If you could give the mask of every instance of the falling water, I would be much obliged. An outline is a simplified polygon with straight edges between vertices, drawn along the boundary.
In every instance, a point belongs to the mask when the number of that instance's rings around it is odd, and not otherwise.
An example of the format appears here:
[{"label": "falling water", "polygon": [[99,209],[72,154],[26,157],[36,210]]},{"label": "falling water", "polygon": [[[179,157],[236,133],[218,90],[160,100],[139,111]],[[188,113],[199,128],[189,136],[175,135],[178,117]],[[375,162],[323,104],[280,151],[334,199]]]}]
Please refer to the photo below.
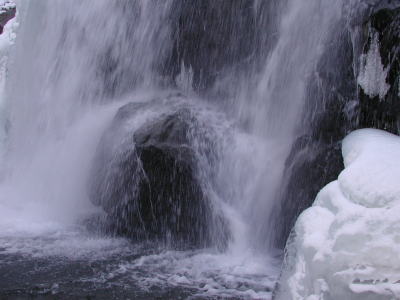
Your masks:
[{"label": "falling water", "polygon": [[[48,273],[62,270],[67,273],[55,286],[48,281],[38,289],[42,292],[71,293],[74,285],[82,287],[82,294],[102,286],[101,293],[109,296],[103,287],[126,288],[126,294],[135,293],[137,297],[160,294],[166,297],[207,296],[269,298],[278,272],[280,251],[276,252],[271,245],[270,236],[274,228],[270,221],[288,155],[295,138],[306,100],[307,85],[325,48],[335,24],[342,18],[343,0],[282,1],[237,1],[226,19],[214,19],[221,11],[217,4],[209,4],[209,9],[196,2],[127,0],[123,1],[96,0],[88,1],[43,0],[26,2],[21,0],[18,4],[27,14],[19,14],[20,27],[9,65],[10,72],[6,88],[8,125],[7,150],[0,188],[0,239],[4,255],[9,255],[8,265],[17,256],[36,258],[45,263]],[[91,218],[101,213],[101,209],[90,202],[87,189],[96,152],[104,134],[119,108],[128,102],[149,103],[128,129],[134,132],[149,121],[174,111],[173,103],[153,100],[179,94],[178,107],[188,107],[199,120],[191,145],[195,148],[201,186],[215,209],[225,218],[228,228],[228,243],[222,251],[214,247],[216,243],[205,249],[181,251],[146,248],[146,244],[134,243],[122,238],[110,237],[86,225]],[[65,259],[73,265],[88,260],[96,266],[94,271],[78,267],[78,278],[71,287]],[[225,28],[228,38],[213,33],[213,26]],[[197,48],[190,44],[193,40],[214,40]],[[218,43],[226,38],[231,51]],[[210,231],[218,231],[217,225],[209,223]],[[34,280],[27,283],[27,290],[38,283]],[[205,136],[213,141],[209,143],[197,136]],[[254,46],[246,47],[246,36]],[[205,16],[200,27],[195,21]],[[210,164],[208,152],[215,154]]]},{"label": "falling water", "polygon": [[248,220],[255,220],[251,230],[256,233],[255,240],[266,248],[270,244],[271,224],[268,219],[281,182],[286,160],[296,135],[306,98],[307,84],[324,50],[324,46],[328,41],[332,29],[341,17],[342,1],[311,1],[306,5],[297,1],[289,1],[279,24],[277,31],[278,38],[275,47],[268,55],[262,71],[256,75],[256,86],[249,96],[238,100],[243,101],[250,101],[246,108],[247,112],[251,119],[250,132],[267,144],[262,157],[257,163],[257,167],[252,173],[253,180],[257,181],[253,191],[244,196],[250,202]]}]

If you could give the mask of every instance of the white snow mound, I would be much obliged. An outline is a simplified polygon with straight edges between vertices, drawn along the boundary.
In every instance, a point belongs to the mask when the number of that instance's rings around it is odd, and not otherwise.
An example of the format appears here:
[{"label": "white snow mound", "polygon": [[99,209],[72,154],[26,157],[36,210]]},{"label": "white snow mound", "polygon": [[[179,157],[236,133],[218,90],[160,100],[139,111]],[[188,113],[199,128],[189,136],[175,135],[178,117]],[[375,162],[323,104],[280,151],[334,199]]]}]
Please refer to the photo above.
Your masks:
[{"label": "white snow mound", "polygon": [[334,299],[359,300],[400,299],[400,137],[379,130],[363,129],[352,132],[344,139],[342,147],[345,169],[340,174],[338,180],[329,184],[320,191],[312,207],[304,211],[299,217],[287,246],[287,253],[276,299],[287,300],[291,299],[322,300]]}]

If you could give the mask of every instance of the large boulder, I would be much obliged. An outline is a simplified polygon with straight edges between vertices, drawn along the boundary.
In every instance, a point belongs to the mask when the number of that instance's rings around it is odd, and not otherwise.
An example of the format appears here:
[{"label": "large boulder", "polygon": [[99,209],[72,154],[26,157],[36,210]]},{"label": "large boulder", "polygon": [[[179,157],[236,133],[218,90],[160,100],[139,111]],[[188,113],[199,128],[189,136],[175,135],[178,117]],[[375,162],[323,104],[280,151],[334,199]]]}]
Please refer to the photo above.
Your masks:
[{"label": "large boulder", "polygon": [[[199,173],[199,160],[205,158],[206,170],[212,168],[211,162],[214,152],[212,148],[215,143],[210,135],[201,134],[198,129],[206,124],[200,124],[195,114],[188,105],[178,105],[160,112],[155,112],[164,105],[156,100],[148,103],[130,103],[120,108],[101,141],[96,155],[91,197],[92,201],[103,208],[107,215],[107,226],[113,233],[130,237],[136,240],[157,240],[174,247],[222,245],[226,242],[226,231],[224,222],[211,200],[207,189],[209,185]],[[200,151],[209,153],[205,157],[201,157]],[[206,148],[199,150],[198,145]],[[212,181],[211,176],[207,180]]]}]

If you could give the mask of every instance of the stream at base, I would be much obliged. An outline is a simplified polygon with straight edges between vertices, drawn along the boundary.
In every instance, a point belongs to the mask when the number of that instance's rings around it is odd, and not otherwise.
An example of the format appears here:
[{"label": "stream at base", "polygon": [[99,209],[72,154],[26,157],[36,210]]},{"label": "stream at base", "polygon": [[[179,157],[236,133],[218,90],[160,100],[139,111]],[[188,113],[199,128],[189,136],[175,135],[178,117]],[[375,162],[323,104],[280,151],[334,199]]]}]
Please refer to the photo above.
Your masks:
[{"label": "stream at base", "polygon": [[134,243],[126,239],[101,237],[88,232],[84,226],[54,231],[54,224],[48,224],[53,230],[39,234],[22,233],[18,235],[14,231],[13,236],[0,235],[0,272],[1,276],[0,287],[0,299],[183,299],[269,299],[277,277],[280,264],[279,252],[275,258],[246,253],[237,254],[231,253],[220,254],[211,249],[178,251],[166,251],[156,245]]}]

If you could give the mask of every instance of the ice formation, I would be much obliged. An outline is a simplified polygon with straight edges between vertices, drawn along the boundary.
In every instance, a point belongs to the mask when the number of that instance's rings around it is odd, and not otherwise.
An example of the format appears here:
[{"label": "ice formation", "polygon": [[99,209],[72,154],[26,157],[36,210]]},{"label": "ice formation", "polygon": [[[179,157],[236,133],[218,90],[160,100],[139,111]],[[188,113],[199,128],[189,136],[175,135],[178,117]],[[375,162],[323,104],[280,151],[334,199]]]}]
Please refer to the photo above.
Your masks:
[{"label": "ice formation", "polygon": [[400,138],[387,132],[373,129],[361,129],[350,134],[343,140],[342,151],[345,168],[336,181],[329,184],[320,191],[312,207],[304,211],[298,219],[291,237],[288,243],[285,264],[276,298],[284,300],[295,299],[317,300],[340,299],[355,300],[400,299],[400,156]]},{"label": "ice formation", "polygon": [[181,63],[181,69],[175,80],[177,87],[184,92],[189,94],[193,92],[193,77],[194,75],[193,70],[191,66],[187,67],[185,65],[183,61]]},{"label": "ice formation", "polygon": [[361,56],[361,65],[360,72],[358,78],[358,83],[362,88],[367,95],[371,97],[379,96],[381,100],[385,97],[387,93],[390,88],[390,85],[386,83],[387,73],[388,75],[389,68],[385,68],[382,62],[380,54],[379,46],[379,42],[378,33],[373,33],[371,40],[370,47],[367,54]]}]

